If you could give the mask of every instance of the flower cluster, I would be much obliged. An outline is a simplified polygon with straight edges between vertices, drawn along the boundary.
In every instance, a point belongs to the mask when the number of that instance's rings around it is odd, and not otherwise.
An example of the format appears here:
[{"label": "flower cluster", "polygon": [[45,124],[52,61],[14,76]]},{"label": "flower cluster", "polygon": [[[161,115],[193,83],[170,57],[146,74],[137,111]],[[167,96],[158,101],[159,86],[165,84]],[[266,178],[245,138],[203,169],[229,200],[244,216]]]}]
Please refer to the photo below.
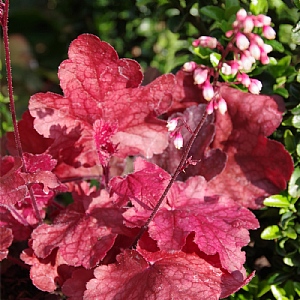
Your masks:
[{"label": "flower cluster", "polygon": [[170,119],[167,123],[167,126],[168,130],[170,133],[170,137],[173,138],[174,138],[174,145],[177,149],[181,149],[183,146],[183,137],[180,131],[180,130],[182,126],[183,125],[179,126],[179,122],[181,118],[178,117]]},{"label": "flower cluster", "polygon": [[[264,42],[260,35],[267,39],[274,39],[276,34],[271,25],[271,18],[261,14],[256,16],[250,15],[242,8],[236,13],[236,19],[233,23],[232,30],[226,31],[225,36],[230,40],[225,48],[216,38],[207,36],[201,36],[191,44],[195,47],[204,47],[218,50],[221,55],[221,59],[216,67],[209,67],[205,65],[199,65],[193,61],[188,62],[183,65],[183,71],[193,74],[194,82],[202,92],[203,98],[208,101],[207,109],[207,113],[211,114],[214,110],[218,109],[221,114],[225,114],[227,110],[227,106],[226,101],[220,96],[217,80],[220,73],[229,76],[236,80],[235,84],[241,84],[248,89],[251,94],[259,94],[263,85],[259,80],[250,78],[247,73],[253,69],[253,65],[258,61],[265,65],[269,63],[268,53],[272,52],[272,47]],[[182,138],[176,126],[172,129],[173,120],[168,122],[168,128],[172,133],[172,137],[175,137],[174,143],[177,148],[182,148]],[[227,56],[231,52],[231,60],[226,60]]]}]

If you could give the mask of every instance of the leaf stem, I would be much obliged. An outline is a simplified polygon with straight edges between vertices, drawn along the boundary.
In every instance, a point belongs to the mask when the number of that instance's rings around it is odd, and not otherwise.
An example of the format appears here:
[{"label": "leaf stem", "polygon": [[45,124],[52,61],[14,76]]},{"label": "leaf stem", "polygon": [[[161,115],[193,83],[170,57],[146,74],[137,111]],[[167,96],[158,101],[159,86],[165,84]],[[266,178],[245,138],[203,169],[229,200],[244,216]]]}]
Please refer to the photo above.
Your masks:
[{"label": "leaf stem", "polygon": [[[27,171],[23,154],[22,146],[19,132],[18,127],[15,105],[13,90],[12,74],[10,53],[9,46],[8,28],[9,0],[5,0],[5,6],[3,6],[3,2],[1,0],[1,10],[2,14],[0,17],[0,23],[2,27],[4,48],[5,52],[5,61],[7,77],[8,90],[10,106],[10,110],[13,124],[15,141],[18,154],[22,161],[22,172],[27,173]],[[42,219],[38,210],[37,206],[37,202],[34,194],[30,186],[27,185],[32,204],[35,211],[36,216],[40,223],[42,223]]]},{"label": "leaf stem", "polygon": [[193,132],[191,137],[181,158],[180,162],[170,180],[168,184],[156,205],[155,206],[150,216],[139,232],[132,244],[130,248],[132,248],[136,247],[138,241],[147,229],[150,223],[153,219],[154,218],[163,202],[176,179],[180,173],[184,168],[190,151],[193,144],[196,139],[198,134],[202,127],[206,119],[207,115],[206,109],[199,123],[196,128]]}]

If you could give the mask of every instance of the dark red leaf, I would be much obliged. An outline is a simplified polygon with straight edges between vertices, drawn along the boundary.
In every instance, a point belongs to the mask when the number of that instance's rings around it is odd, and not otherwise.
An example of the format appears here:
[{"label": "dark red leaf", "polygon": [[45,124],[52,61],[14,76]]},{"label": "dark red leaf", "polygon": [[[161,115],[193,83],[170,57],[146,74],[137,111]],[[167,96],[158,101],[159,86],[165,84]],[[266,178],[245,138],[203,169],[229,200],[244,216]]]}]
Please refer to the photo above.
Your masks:
[{"label": "dark red leaf", "polygon": [[138,252],[126,250],[125,253],[118,256],[118,263],[106,266],[100,266],[94,270],[95,279],[90,280],[87,284],[87,290],[84,294],[84,299],[96,299],[101,295],[102,299],[109,300],[126,299],[131,300],[138,299],[157,300],[182,299],[197,300],[218,299],[222,296],[226,296],[231,290],[231,294],[249,281],[243,273],[237,272],[232,275],[221,269],[216,268],[194,254],[187,254],[182,252],[174,253],[151,253],[147,259],[148,263]]},{"label": "dark red leaf", "polygon": [[293,163],[291,157],[282,144],[266,138],[278,127],[282,119],[282,114],[284,110],[284,105],[281,97],[273,97],[261,95],[254,95],[226,87],[221,87],[222,97],[226,100],[228,107],[228,113],[223,116],[217,113],[216,118],[216,133],[213,145],[214,148],[218,148],[226,152],[228,159],[225,170],[218,176],[213,179],[209,184],[210,189],[215,193],[221,193],[239,202],[244,206],[254,208],[261,207],[264,198],[272,194],[276,194],[285,188],[293,170]]},{"label": "dark red leaf", "polygon": [[72,277],[65,281],[62,288],[62,292],[68,297],[68,300],[82,300],[83,298],[84,291],[86,290],[86,284],[89,280],[93,278],[93,270],[87,270],[83,268],[79,268],[81,269],[76,270],[72,273]]}]

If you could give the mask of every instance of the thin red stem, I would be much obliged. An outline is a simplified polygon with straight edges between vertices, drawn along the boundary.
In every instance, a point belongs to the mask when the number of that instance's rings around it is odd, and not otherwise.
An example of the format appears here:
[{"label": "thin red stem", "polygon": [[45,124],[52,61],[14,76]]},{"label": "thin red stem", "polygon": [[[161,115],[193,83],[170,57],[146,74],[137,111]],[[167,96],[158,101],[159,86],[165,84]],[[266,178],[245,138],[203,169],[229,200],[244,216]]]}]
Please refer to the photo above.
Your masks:
[{"label": "thin red stem", "polygon": [[177,177],[184,168],[186,164],[187,159],[192,146],[207,117],[207,112],[205,111],[199,123],[193,133],[191,137],[181,158],[181,160],[177,168],[171,178],[168,184],[159,200],[153,210],[150,216],[147,221],[141,229],[135,239],[131,246],[131,249],[135,247],[138,241],[147,229],[150,223],[153,219],[157,213],[159,209],[167,195],[167,194],[175,181]]},{"label": "thin red stem", "polygon": [[[14,129],[14,134],[16,146],[18,154],[22,161],[22,172],[27,173],[27,171],[23,154],[22,146],[19,132],[16,114],[13,90],[12,75],[11,62],[9,46],[8,25],[9,4],[9,0],[6,0],[3,9],[3,14],[1,17],[1,22],[3,34],[3,39],[5,54],[5,59],[7,78],[10,107],[11,116]],[[42,223],[42,219],[39,212],[34,194],[30,186],[27,185],[29,192],[33,208],[34,208],[36,216],[40,223]]]}]

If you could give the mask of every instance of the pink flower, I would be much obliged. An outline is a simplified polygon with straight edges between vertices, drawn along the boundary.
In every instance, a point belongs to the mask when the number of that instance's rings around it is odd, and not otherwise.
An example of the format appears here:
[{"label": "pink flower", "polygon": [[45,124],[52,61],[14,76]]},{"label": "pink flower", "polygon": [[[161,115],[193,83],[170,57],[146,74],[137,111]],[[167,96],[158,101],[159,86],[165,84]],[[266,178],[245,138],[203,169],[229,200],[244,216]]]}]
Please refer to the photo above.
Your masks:
[{"label": "pink flower", "polygon": [[263,26],[263,36],[264,34],[265,38],[270,39],[275,39],[276,35],[276,33],[274,29],[272,27],[268,26]]},{"label": "pink flower", "polygon": [[218,108],[220,112],[222,115],[226,113],[227,109],[227,105],[225,100],[223,98],[220,98],[219,102],[218,100]]},{"label": "pink flower", "polygon": [[265,44],[264,44],[262,48],[265,53],[270,53],[273,49],[271,45]]},{"label": "pink flower", "polygon": [[187,72],[192,72],[197,68],[197,64],[193,61],[189,62],[186,62],[183,66],[183,70]]},{"label": "pink flower", "polygon": [[167,120],[167,125],[166,125],[168,129],[168,131],[172,132],[173,131],[176,129],[178,122],[177,117],[176,119],[172,119],[168,121]]},{"label": "pink flower", "polygon": [[209,115],[213,113],[214,111],[214,103],[213,102],[215,101],[212,101],[208,102],[206,109],[207,114]]},{"label": "pink flower", "polygon": [[256,44],[251,44],[249,48],[249,51],[252,56],[257,60],[259,60],[260,59],[261,53],[260,47]]},{"label": "pink flower", "polygon": [[174,145],[177,149],[181,149],[183,146],[183,138],[180,132],[178,132],[175,134]]},{"label": "pink flower", "polygon": [[268,57],[267,53],[263,52],[261,52],[261,56],[260,59],[261,63],[265,65],[269,63],[270,61],[269,57]]},{"label": "pink flower", "polygon": [[253,19],[251,16],[247,16],[243,22],[244,33],[248,33],[252,32],[253,28],[254,28],[254,24]]},{"label": "pink flower", "polygon": [[242,83],[245,87],[249,87],[249,86],[251,83],[250,77],[247,74],[243,73],[238,73],[237,76],[237,80]]},{"label": "pink flower", "polygon": [[208,101],[210,101],[214,96],[214,90],[209,80],[206,80],[203,86],[203,91],[202,91],[204,99]]},{"label": "pink flower", "polygon": [[240,22],[244,21],[247,16],[247,13],[245,9],[240,9],[236,14],[236,20]]},{"label": "pink flower", "polygon": [[231,69],[231,73],[232,75],[236,75],[239,69],[239,63],[235,60],[234,60],[230,62]]},{"label": "pink flower", "polygon": [[202,84],[207,80],[208,74],[208,69],[197,68],[194,72],[193,76],[195,84],[201,85]]},{"label": "pink flower", "polygon": [[257,16],[256,16],[254,20],[255,25],[256,27],[269,26],[271,23],[271,18],[262,14],[261,14]]},{"label": "pink flower", "polygon": [[251,70],[253,63],[255,63],[255,58],[251,55],[249,51],[244,51],[242,55],[241,54],[240,62],[240,66],[242,70],[247,71]]},{"label": "pink flower", "polygon": [[231,75],[232,73],[231,66],[229,64],[225,63],[222,64],[221,72],[225,75]]},{"label": "pink flower", "polygon": [[259,80],[255,79],[251,79],[251,82],[248,89],[249,89],[249,93],[250,92],[253,94],[259,94],[261,90],[262,86],[262,84]]},{"label": "pink flower", "polygon": [[243,34],[239,32],[238,32],[236,36],[236,44],[239,49],[243,51],[244,50],[245,50],[249,47],[250,43],[246,36]]},{"label": "pink flower", "polygon": [[[200,46],[204,47],[208,47],[208,48],[212,49],[216,48],[218,43],[217,39],[209,36],[202,36],[197,39],[199,40],[194,41],[193,44],[194,47]],[[198,46],[195,46],[196,45]]]}]

